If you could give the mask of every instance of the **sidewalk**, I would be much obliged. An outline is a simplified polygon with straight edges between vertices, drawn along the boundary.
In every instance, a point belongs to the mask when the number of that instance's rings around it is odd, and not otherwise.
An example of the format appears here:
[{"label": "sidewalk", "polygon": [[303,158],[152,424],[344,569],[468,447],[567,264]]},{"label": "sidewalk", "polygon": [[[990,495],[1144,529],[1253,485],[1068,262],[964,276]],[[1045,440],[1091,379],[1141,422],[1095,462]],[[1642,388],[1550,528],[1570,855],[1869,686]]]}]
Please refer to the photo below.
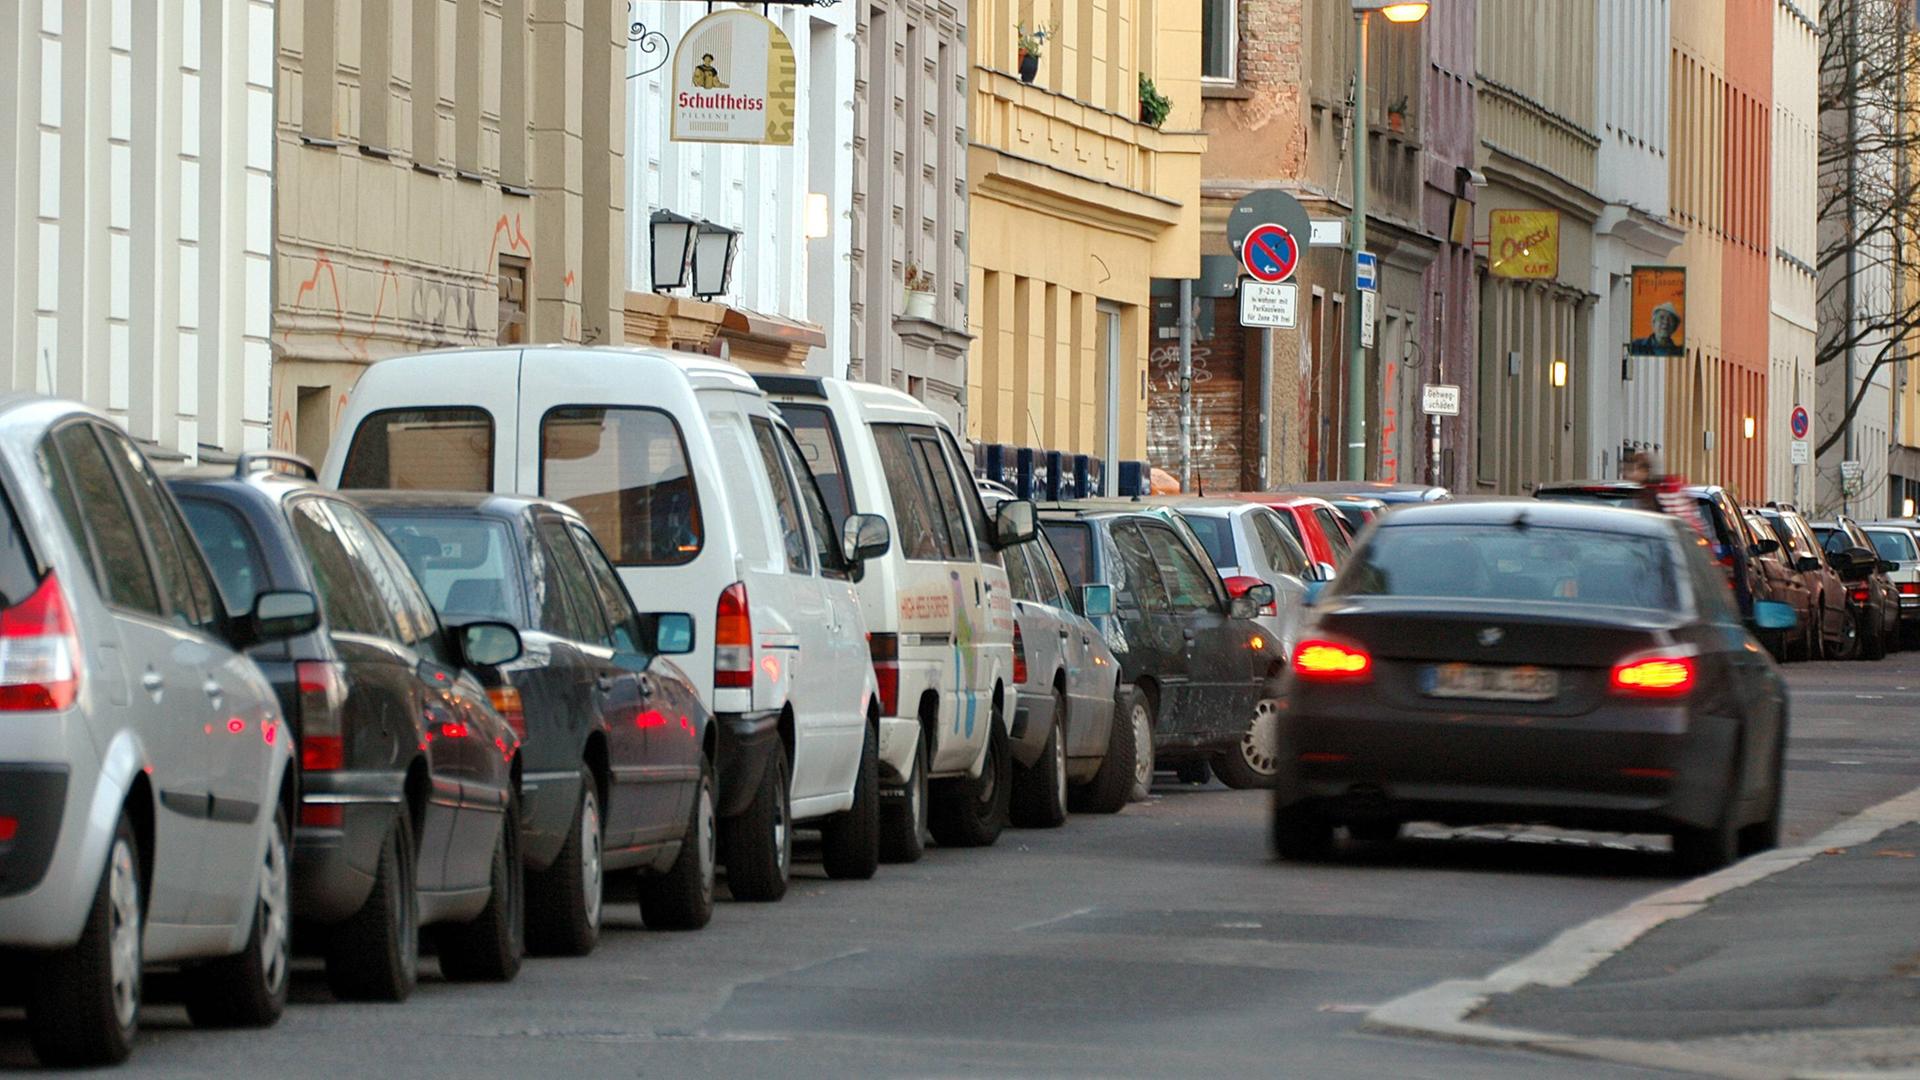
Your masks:
[{"label": "sidewalk", "polygon": [[1766,854],[1717,874],[1676,887],[1564,934],[1544,949],[1481,980],[1445,983],[1380,1007],[1368,1019],[1373,1029],[1500,1045],[1724,1076],[1763,1077],[1920,1076],[1920,823],[1920,791],[1883,804],[1829,831],[1804,848]]}]

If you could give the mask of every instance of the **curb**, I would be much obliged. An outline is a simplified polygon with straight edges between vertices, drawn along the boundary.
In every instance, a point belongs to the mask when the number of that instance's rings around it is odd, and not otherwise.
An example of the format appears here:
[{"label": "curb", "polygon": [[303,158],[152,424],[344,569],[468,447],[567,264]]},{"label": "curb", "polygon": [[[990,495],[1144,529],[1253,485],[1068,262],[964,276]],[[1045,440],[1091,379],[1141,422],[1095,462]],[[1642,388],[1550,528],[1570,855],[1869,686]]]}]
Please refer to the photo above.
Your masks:
[{"label": "curb", "polygon": [[1492,998],[1531,986],[1558,988],[1574,984],[1657,926],[1697,912],[1716,897],[1803,864],[1828,849],[1858,846],[1898,826],[1920,821],[1920,787],[1843,820],[1802,845],[1756,855],[1717,872],[1664,890],[1615,911],[1564,931],[1543,947],[1476,980],[1449,980],[1384,1003],[1368,1012],[1362,1028],[1377,1033],[1434,1038],[1467,1044],[1529,1050],[1573,1057],[1746,1080],[1780,1080],[1798,1075],[1792,1071],[1632,1040],[1591,1038],[1492,1025],[1468,1019]]}]

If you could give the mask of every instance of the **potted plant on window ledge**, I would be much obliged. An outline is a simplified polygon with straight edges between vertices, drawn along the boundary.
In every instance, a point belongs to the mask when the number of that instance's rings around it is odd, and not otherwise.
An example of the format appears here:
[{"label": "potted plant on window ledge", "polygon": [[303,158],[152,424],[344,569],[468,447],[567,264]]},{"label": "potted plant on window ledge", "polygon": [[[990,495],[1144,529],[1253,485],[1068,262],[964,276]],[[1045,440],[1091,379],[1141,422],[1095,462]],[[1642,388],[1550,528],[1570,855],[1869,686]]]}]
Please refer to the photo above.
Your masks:
[{"label": "potted plant on window ledge", "polygon": [[1056,26],[1039,25],[1030,30],[1022,21],[1016,24],[1019,76],[1024,83],[1033,83],[1037,75],[1041,52],[1045,45],[1056,33]]},{"label": "potted plant on window ledge", "polygon": [[1139,100],[1139,122],[1158,130],[1165,121],[1172,109],[1172,102],[1167,96],[1159,92],[1151,77],[1143,71],[1138,77]]},{"label": "potted plant on window ledge", "polygon": [[1388,127],[1391,132],[1400,133],[1404,131],[1406,123],[1409,102],[1405,94],[1401,96],[1388,106],[1387,115]]},{"label": "potted plant on window ledge", "polygon": [[907,265],[903,285],[902,318],[932,322],[934,316],[937,296],[934,275],[929,271],[924,271],[915,265]]}]

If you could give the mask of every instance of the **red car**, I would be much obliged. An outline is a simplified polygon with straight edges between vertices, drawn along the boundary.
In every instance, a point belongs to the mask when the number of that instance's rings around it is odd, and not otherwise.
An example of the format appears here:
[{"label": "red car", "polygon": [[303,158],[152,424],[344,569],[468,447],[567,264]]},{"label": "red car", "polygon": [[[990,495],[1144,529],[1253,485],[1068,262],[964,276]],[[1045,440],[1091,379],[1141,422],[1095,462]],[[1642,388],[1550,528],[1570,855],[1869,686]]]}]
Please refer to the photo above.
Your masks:
[{"label": "red car", "polygon": [[1316,564],[1327,566],[1336,571],[1345,565],[1352,545],[1353,533],[1341,511],[1327,500],[1309,495],[1263,492],[1237,493],[1232,497],[1265,505],[1277,511]]}]

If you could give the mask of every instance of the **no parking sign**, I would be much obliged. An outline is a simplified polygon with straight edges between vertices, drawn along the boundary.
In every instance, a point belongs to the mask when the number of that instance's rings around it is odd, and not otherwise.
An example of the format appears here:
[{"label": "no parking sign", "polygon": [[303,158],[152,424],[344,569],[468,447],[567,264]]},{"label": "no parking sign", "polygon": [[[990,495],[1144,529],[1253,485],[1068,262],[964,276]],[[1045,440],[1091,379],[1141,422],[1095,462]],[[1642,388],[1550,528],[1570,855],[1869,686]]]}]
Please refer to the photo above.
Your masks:
[{"label": "no parking sign", "polygon": [[1286,227],[1272,223],[1265,223],[1256,226],[1250,231],[1241,246],[1241,261],[1248,274],[1257,281],[1265,283],[1277,283],[1285,281],[1293,275],[1299,263],[1299,246],[1293,234]]}]

